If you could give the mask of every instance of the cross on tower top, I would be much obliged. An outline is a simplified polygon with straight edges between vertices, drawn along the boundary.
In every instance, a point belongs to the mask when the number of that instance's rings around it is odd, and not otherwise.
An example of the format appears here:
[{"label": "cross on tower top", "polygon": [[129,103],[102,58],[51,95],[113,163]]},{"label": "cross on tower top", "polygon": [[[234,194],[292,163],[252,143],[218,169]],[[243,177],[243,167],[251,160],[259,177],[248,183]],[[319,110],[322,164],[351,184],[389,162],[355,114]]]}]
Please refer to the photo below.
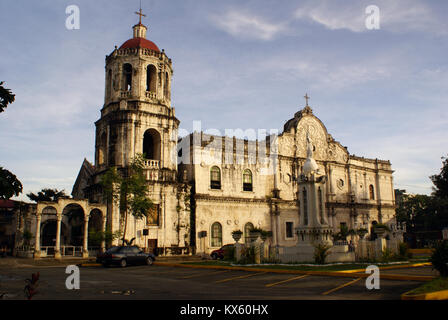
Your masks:
[{"label": "cross on tower top", "polygon": [[141,24],[142,15],[144,17],[146,17],[146,15],[142,13],[142,11],[141,6],[138,12],[135,12],[135,14],[139,15],[139,24]]},{"label": "cross on tower top", "polygon": [[306,107],[310,106],[308,105],[308,101],[310,98],[307,94],[307,92],[304,97],[306,100]]}]

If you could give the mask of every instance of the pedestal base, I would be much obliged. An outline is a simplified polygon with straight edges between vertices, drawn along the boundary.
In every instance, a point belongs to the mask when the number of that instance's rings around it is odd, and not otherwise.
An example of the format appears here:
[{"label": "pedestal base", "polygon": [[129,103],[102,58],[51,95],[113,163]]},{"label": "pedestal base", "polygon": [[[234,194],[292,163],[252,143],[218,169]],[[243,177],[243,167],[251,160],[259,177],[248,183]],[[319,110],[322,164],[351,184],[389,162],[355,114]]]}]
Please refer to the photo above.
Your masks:
[{"label": "pedestal base", "polygon": [[62,259],[62,257],[60,251],[55,251],[54,258],[58,260]]},{"label": "pedestal base", "polygon": [[84,258],[88,258],[89,256],[89,252],[84,250],[83,249],[82,256]]},{"label": "pedestal base", "polygon": [[241,260],[241,256],[242,250],[243,245],[239,243],[235,243],[235,253],[234,251],[235,256],[234,256],[236,261],[239,262]]},{"label": "pedestal base", "polygon": [[41,259],[41,252],[39,251],[35,251],[33,255],[33,258],[36,260]]}]

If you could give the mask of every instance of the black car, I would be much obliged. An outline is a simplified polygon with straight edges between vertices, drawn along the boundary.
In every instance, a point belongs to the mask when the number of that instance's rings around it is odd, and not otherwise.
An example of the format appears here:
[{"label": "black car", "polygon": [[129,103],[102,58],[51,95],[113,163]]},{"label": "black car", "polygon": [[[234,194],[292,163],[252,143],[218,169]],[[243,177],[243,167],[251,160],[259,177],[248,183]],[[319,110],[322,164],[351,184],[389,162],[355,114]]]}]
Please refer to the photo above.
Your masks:
[{"label": "black car", "polygon": [[97,262],[101,264],[106,267],[110,265],[118,265],[122,267],[133,264],[133,265],[140,264],[152,265],[155,260],[155,256],[151,253],[146,253],[142,251],[139,247],[135,246],[114,246],[110,248],[103,254],[98,254],[97,258]]}]

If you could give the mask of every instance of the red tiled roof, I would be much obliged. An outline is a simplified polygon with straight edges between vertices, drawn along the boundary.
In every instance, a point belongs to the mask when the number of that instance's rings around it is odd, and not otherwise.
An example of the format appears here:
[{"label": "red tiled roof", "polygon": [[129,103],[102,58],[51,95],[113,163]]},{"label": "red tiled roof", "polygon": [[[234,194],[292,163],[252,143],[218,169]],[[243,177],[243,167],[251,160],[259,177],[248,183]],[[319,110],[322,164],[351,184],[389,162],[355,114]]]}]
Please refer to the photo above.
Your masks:
[{"label": "red tiled roof", "polygon": [[126,42],[121,45],[120,49],[133,48],[144,48],[160,52],[160,51],[156,44],[151,41],[144,38],[133,38],[126,41]]},{"label": "red tiled roof", "polygon": [[14,208],[14,201],[12,200],[0,200],[0,208]]}]

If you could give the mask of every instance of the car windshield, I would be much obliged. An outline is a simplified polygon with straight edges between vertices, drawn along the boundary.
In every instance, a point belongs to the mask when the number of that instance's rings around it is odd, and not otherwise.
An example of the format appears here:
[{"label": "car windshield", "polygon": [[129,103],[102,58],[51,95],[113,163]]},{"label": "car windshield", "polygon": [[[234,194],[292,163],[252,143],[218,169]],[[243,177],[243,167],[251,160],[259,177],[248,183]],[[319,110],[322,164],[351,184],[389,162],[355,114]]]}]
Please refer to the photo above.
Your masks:
[{"label": "car windshield", "polygon": [[131,252],[135,253],[139,253],[141,250],[137,247],[131,247]]},{"label": "car windshield", "polygon": [[116,246],[110,248],[105,252],[108,253],[117,253],[120,249],[120,247]]}]

